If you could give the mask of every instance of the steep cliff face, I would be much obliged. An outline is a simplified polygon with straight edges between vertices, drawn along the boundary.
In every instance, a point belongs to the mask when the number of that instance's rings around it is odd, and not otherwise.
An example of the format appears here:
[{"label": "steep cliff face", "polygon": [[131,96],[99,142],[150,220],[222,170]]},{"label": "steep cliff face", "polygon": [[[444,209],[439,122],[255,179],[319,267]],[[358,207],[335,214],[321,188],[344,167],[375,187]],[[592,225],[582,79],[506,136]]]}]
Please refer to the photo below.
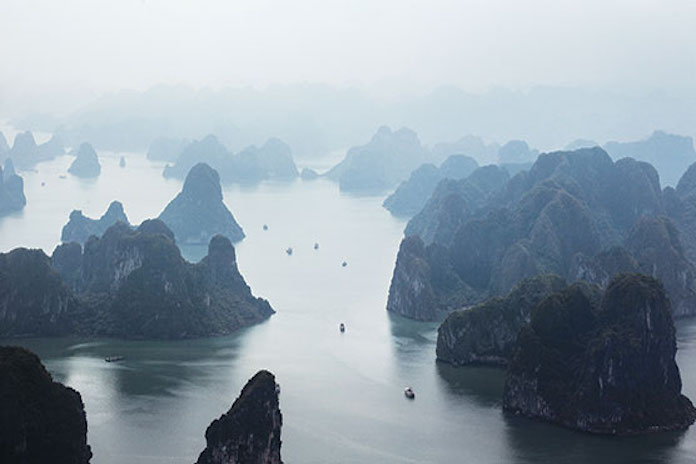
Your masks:
[{"label": "steep cliff face", "polygon": [[228,412],[212,422],[206,431],[206,447],[197,459],[197,464],[282,464],[280,452],[282,417],[279,407],[279,388],[272,373],[262,370],[249,380]]},{"label": "steep cliff face", "polygon": [[434,320],[438,314],[438,306],[431,283],[430,267],[425,255],[425,247],[419,237],[410,237],[401,243],[397,259],[396,269],[389,289],[388,310],[395,312],[403,316],[418,320]]},{"label": "steep cliff face", "polygon": [[73,317],[79,310],[80,306],[74,295],[64,283],[59,274],[51,266],[50,259],[40,250],[32,250],[19,248],[7,253],[0,254],[0,336],[40,336],[63,335],[74,330]]},{"label": "steep cliff face", "polygon": [[638,264],[638,272],[657,278],[662,282],[672,303],[672,312],[675,317],[687,316],[693,314],[696,307],[696,268],[686,257],[680,241],[680,235],[670,219],[663,217],[644,217],[639,220],[626,241],[626,245],[635,258]]},{"label": "steep cliff face", "polygon": [[159,217],[172,230],[178,243],[204,244],[209,242],[212,237],[218,234],[224,235],[234,242],[244,239],[244,233],[232,214],[227,208],[223,202],[222,190],[218,173],[205,163],[199,163],[192,168],[186,177],[182,191],[168,204]]},{"label": "steep cliff face", "polygon": [[0,461],[4,463],[47,463],[84,464],[89,462],[92,455],[87,439],[87,421],[80,393],[53,380],[36,355],[22,348],[16,347],[0,347]]},{"label": "steep cliff face", "polygon": [[670,187],[666,188],[663,193],[667,215],[672,218],[676,226],[680,233],[680,240],[682,243],[687,257],[692,263],[696,263],[696,236],[693,232],[696,228],[696,163],[693,163],[686,171],[680,179],[675,189]]},{"label": "steep cliff face", "polygon": [[598,287],[576,284],[546,299],[533,311],[530,324],[521,331],[506,376],[503,404],[505,410],[548,421],[583,431],[605,434],[630,434],[687,428],[696,418],[696,410],[688,399],[681,394],[680,374],[675,361],[676,343],[670,303],[661,284],[653,278],[635,274],[623,274],[614,278],[600,298]]},{"label": "steep cliff face", "polygon": [[26,204],[26,198],[24,194],[24,186],[22,177],[16,174],[12,160],[8,158],[5,162],[4,170],[0,167],[0,216],[23,209]]},{"label": "steep cliff face", "polygon": [[532,310],[546,297],[565,288],[566,284],[562,278],[552,275],[541,275],[523,280],[505,297],[495,297],[473,307],[452,312],[439,327],[436,351],[438,360],[455,365],[484,364],[505,365],[511,357],[515,342],[522,327],[529,322]]},{"label": "steep cliff face", "polygon": [[8,336],[73,334],[114,336],[126,338],[185,338],[222,335],[266,319],[275,312],[266,300],[254,297],[238,270],[233,246],[226,237],[216,236],[210,242],[208,255],[198,264],[190,264],[182,258],[171,233],[160,220],[150,220],[134,230],[120,222],[111,227],[99,238],[92,236],[82,248],[74,242],[57,246],[50,261],[40,250],[16,250],[0,256],[0,334]]},{"label": "steep cliff face", "polygon": [[[669,213],[669,203],[661,192],[657,172],[647,163],[625,158],[614,163],[601,148],[591,148],[574,151],[542,154],[528,172],[521,172],[506,183],[505,187],[477,202],[475,194],[465,199],[467,181],[442,181],[425,208],[409,222],[405,235],[419,235],[425,243],[421,258],[428,273],[421,274],[421,287],[433,289],[430,301],[438,301],[440,311],[458,309],[463,304],[475,304],[489,297],[507,294],[520,280],[539,274],[554,273],[569,281],[583,279],[603,285],[617,272],[642,272],[664,280],[677,317],[696,313],[696,301],[692,296],[696,285],[695,274],[680,244],[681,233],[662,216]],[[410,261],[397,259],[388,309],[409,317],[414,312],[406,306],[414,300],[406,293],[410,287],[402,284],[409,271],[399,268]],[[451,299],[443,294],[430,276],[444,274],[449,275],[449,282],[459,282],[459,289],[447,288],[447,294],[465,294],[473,296],[473,300]],[[446,250],[436,254],[431,250],[438,245]],[[443,258],[436,262],[431,258],[436,255]]]},{"label": "steep cliff face", "polygon": [[406,236],[419,235],[425,244],[436,243],[446,246],[450,245],[458,228],[465,222],[474,217],[488,200],[506,185],[509,180],[509,176],[506,170],[495,165],[491,165],[476,169],[466,177],[458,180],[446,179],[440,181],[423,207],[408,223],[405,232]]},{"label": "steep cliff face", "polygon": [[61,242],[76,242],[83,245],[92,234],[99,237],[111,226],[119,221],[125,224],[130,224],[121,203],[117,201],[113,201],[109,206],[106,212],[98,219],[91,219],[83,215],[81,210],[73,210],[70,215],[68,223],[63,227],[61,237]]}]

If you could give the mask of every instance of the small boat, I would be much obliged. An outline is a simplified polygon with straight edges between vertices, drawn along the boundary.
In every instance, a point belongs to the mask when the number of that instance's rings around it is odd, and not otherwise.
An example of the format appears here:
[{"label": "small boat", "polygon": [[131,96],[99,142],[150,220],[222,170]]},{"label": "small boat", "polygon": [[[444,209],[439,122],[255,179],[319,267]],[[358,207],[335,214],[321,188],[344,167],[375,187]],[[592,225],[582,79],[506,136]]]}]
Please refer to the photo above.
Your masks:
[{"label": "small boat", "polygon": [[45,186],[45,182],[41,182],[41,185],[42,187]]},{"label": "small boat", "polygon": [[342,262],[342,267],[345,267],[349,264],[345,261]]},{"label": "small boat", "polygon": [[412,388],[410,387],[406,387],[404,391],[404,395],[409,399],[415,399],[415,394]]},{"label": "small boat", "polygon": [[263,230],[266,231],[268,230],[268,225],[264,224],[263,226]]},{"label": "small boat", "polygon": [[62,179],[66,179],[66,176],[64,175],[59,175],[59,178]]},{"label": "small boat", "polygon": [[340,332],[343,333],[345,332],[345,327],[344,323],[340,323],[339,328]]},{"label": "small boat", "polygon": [[119,166],[122,168],[126,166],[126,162],[125,157],[121,156],[119,163]]},{"label": "small boat", "polygon": [[289,255],[289,256],[293,254],[293,250],[292,247],[288,247],[286,250],[287,255]]},{"label": "small boat", "polygon": [[110,362],[108,363],[114,362],[118,362],[124,360],[124,357],[122,356],[109,356],[105,358],[105,362]]},{"label": "small boat", "polygon": [[319,249],[319,245],[320,244],[316,243],[314,245],[314,250],[318,250]]}]

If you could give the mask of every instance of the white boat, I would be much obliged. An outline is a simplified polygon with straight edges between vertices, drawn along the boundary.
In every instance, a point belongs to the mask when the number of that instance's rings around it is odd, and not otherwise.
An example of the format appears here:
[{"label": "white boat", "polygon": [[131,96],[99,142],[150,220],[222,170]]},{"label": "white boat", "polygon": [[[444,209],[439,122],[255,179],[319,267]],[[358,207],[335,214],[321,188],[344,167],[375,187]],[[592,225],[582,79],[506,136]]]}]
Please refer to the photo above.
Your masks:
[{"label": "white boat", "polygon": [[292,247],[288,247],[286,250],[286,252],[288,255],[292,255],[293,254],[293,250]]},{"label": "white boat", "polygon": [[411,387],[406,387],[404,391],[404,395],[409,399],[415,399],[415,393]]}]

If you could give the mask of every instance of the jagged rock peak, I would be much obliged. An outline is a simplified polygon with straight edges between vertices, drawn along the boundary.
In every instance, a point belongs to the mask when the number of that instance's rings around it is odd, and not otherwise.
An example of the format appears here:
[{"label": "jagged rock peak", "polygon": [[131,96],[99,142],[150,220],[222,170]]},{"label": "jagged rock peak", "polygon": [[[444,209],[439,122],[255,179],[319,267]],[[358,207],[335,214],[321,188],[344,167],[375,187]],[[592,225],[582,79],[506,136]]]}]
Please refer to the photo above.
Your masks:
[{"label": "jagged rock peak", "polygon": [[505,410],[555,423],[578,430],[603,434],[631,434],[684,429],[696,420],[696,410],[688,398],[681,394],[681,380],[675,357],[677,347],[670,303],[660,282],[650,277],[637,274],[623,274],[614,277],[602,295],[598,287],[577,283],[543,301],[533,312],[530,324],[521,331],[506,377],[503,404]]},{"label": "jagged rock peak", "polygon": [[222,191],[220,183],[220,178],[218,172],[205,163],[198,163],[192,167],[186,177],[182,191],[183,194],[197,198],[201,198],[218,201],[222,201]]},{"label": "jagged rock peak", "polygon": [[248,381],[241,393],[228,412],[212,422],[206,431],[206,447],[200,455],[196,464],[281,464],[281,438],[282,416],[279,406],[279,388],[272,373],[262,369]]},{"label": "jagged rock peak", "polygon": [[87,443],[87,425],[86,416],[80,394],[74,390],[54,381],[35,354],[23,348],[3,346],[0,350],[0,414],[0,463],[45,463],[85,464],[89,462],[92,455],[90,447]]}]

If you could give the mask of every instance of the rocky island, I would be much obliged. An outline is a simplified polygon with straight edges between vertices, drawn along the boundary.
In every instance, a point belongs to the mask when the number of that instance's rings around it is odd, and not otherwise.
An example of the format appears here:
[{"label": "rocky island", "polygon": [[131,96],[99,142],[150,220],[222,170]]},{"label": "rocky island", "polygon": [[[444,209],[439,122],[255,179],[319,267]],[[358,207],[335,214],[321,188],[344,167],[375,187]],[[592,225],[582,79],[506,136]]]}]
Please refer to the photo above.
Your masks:
[{"label": "rocky island", "polygon": [[211,239],[206,257],[196,265],[185,261],[174,242],[172,232],[159,220],[144,221],[136,230],[120,222],[110,227],[101,238],[91,236],[83,247],[74,242],[59,245],[50,259],[40,250],[17,249],[0,255],[0,295],[5,295],[0,301],[0,336],[44,336],[67,335],[110,336],[125,338],[190,338],[228,334],[240,328],[262,321],[274,313],[267,300],[254,297],[238,270],[234,248],[226,237],[216,236]]},{"label": "rocky island", "polygon": [[282,464],[280,452],[281,442],[282,415],[279,406],[279,388],[275,381],[274,375],[267,371],[262,370],[252,377],[243,388],[241,393],[227,413],[212,422],[206,431],[206,446],[195,464]]},{"label": "rocky island", "polygon": [[0,167],[0,216],[23,209],[26,204],[26,198],[24,194],[24,185],[22,177],[16,174],[12,159],[6,159],[4,169]]},{"label": "rocky island", "polygon": [[38,146],[31,131],[16,134],[12,148],[8,151],[6,156],[12,159],[18,170],[27,170],[33,168],[37,163],[51,160],[65,153],[65,149],[61,140],[58,136],[53,135],[48,142],[39,145]]},{"label": "rocky island", "polygon": [[24,348],[3,346],[0,350],[0,438],[0,463],[47,463],[88,464],[92,456],[90,447],[87,443],[87,423],[83,402],[78,392],[53,380],[37,356]]},{"label": "rocky island", "polygon": [[230,153],[224,145],[213,135],[209,135],[201,140],[190,143],[177,158],[175,164],[166,166],[163,173],[165,177],[183,178],[195,164],[206,163],[218,171],[223,182],[228,183],[254,184],[267,179],[290,180],[297,178],[299,174],[295,165],[290,147],[282,141],[276,138],[270,138],[260,147],[252,145],[235,154]]},{"label": "rocky island", "polygon": [[121,203],[117,201],[113,201],[109,206],[106,212],[98,219],[92,219],[83,215],[82,211],[78,210],[73,210],[70,215],[68,223],[63,227],[61,237],[61,242],[76,242],[83,245],[91,235],[99,237],[111,226],[120,221],[126,224],[130,224]]},{"label": "rocky island", "polygon": [[68,172],[78,177],[89,178],[98,177],[101,171],[101,168],[96,151],[94,149],[90,144],[85,142],[81,144],[76,153],[76,158],[70,166]]},{"label": "rocky island", "polygon": [[506,411],[547,421],[586,432],[615,435],[686,429],[696,420],[696,410],[689,399],[681,394],[681,377],[675,360],[676,348],[675,331],[669,301],[660,283],[652,278],[634,274],[622,274],[611,280],[603,294],[598,287],[579,282],[549,297],[533,310],[530,324],[522,329],[507,371],[504,391],[503,406]]},{"label": "rocky island", "polygon": [[422,145],[415,132],[405,127],[394,132],[388,126],[382,126],[367,144],[350,148],[343,160],[326,173],[327,177],[338,182],[341,191],[372,192],[380,192],[396,186],[400,182],[407,179],[412,170],[423,163],[429,161],[429,152]]},{"label": "rocky island", "polygon": [[509,294],[504,297],[494,297],[470,308],[457,310],[451,313],[439,327],[436,348],[437,360],[456,365],[481,364],[506,365],[511,357],[519,332],[529,321],[533,309],[548,296],[566,288],[566,282],[560,277],[553,275],[541,275],[526,279],[517,284]]},{"label": "rocky island", "polygon": [[600,147],[572,151],[541,154],[530,170],[521,172],[507,181],[503,187],[484,197],[469,194],[470,189],[456,191],[463,181],[442,181],[423,210],[409,222],[393,275],[387,309],[409,318],[434,320],[442,313],[479,303],[493,296],[505,295],[522,279],[541,274],[555,274],[570,282],[584,279],[604,286],[616,272],[643,272],[662,280],[671,299],[675,317],[696,314],[696,272],[681,243],[681,237],[689,237],[688,221],[680,221],[672,218],[655,169],[647,163],[627,158],[614,162]]},{"label": "rocky island", "polygon": [[244,239],[244,232],[224,203],[220,182],[220,178],[216,170],[204,163],[199,163],[193,166],[186,177],[182,190],[165,208],[159,217],[172,231],[178,243],[189,244],[208,243],[212,237],[219,234],[225,236],[234,242]]}]

